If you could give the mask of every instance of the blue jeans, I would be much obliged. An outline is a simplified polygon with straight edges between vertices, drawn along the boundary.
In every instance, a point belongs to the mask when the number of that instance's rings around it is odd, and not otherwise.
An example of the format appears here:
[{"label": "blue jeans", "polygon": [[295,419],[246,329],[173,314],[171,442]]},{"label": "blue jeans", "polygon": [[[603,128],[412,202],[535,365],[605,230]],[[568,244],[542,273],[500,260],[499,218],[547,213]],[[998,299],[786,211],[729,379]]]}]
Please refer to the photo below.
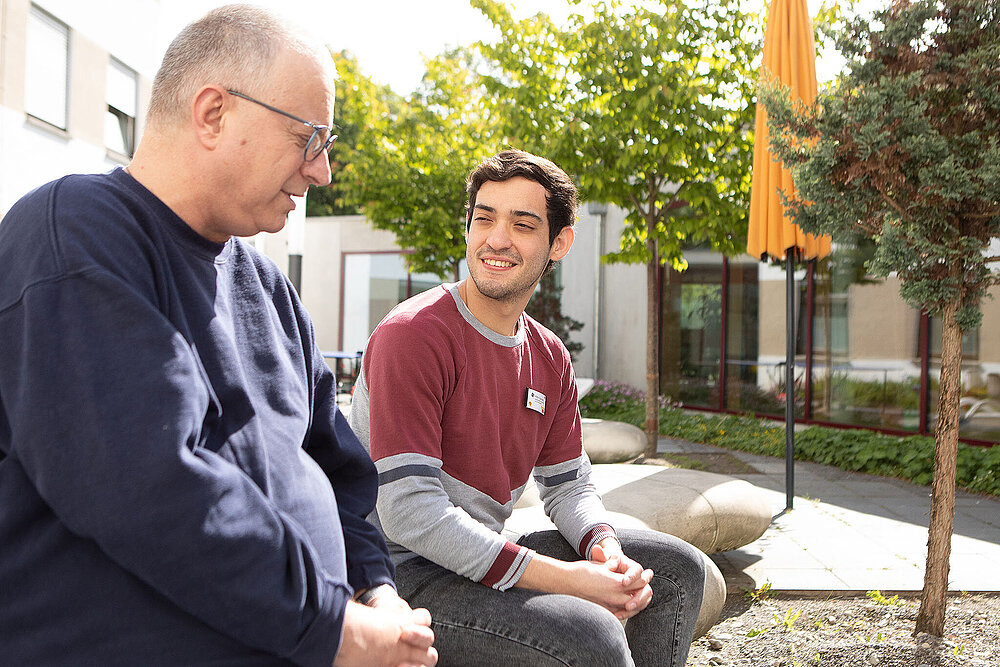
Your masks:
[{"label": "blue jeans", "polygon": [[[430,610],[440,665],[545,667],[549,666],[594,667],[665,665],[680,667],[685,664],[703,596],[705,574],[704,563],[696,549],[680,539],[658,532],[642,530],[619,530],[618,534],[626,555],[653,571],[652,599],[648,607],[622,625],[611,612],[594,603],[568,595],[548,594],[520,588],[498,591],[469,580],[420,557],[403,562],[395,569],[398,592],[412,606]],[[581,558],[556,530],[526,534],[518,543],[548,556],[568,562]]]}]

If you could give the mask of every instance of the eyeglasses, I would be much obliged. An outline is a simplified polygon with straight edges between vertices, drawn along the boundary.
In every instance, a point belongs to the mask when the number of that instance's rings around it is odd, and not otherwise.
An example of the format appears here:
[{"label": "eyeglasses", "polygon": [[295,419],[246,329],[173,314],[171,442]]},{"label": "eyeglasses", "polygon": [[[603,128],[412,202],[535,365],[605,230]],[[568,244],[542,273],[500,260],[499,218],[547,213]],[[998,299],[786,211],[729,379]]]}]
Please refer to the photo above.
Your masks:
[{"label": "eyeglasses", "polygon": [[306,145],[303,153],[305,161],[311,161],[328,150],[339,136],[331,133],[331,127],[308,121],[244,94],[233,90],[227,90],[228,93],[259,105],[269,110],[280,114],[305,125],[311,129],[312,133]]}]

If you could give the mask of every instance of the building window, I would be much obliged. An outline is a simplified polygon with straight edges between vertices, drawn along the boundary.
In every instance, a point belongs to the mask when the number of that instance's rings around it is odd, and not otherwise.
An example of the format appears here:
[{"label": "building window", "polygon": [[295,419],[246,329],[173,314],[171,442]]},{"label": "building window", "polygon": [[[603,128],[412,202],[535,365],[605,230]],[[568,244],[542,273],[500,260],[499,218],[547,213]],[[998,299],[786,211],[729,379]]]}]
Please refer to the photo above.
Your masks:
[{"label": "building window", "polygon": [[25,113],[63,130],[68,128],[69,27],[33,5],[29,13],[27,35],[25,97]]},{"label": "building window", "polygon": [[[343,269],[344,273],[341,330],[341,350],[352,352],[363,350],[372,331],[393,307],[410,297],[441,284],[442,280],[436,275],[425,273],[412,273],[408,271],[404,254],[396,252],[356,253],[344,253]],[[460,278],[468,277],[468,270],[464,259],[460,265]]]},{"label": "building window", "polygon": [[108,149],[123,156],[133,157],[135,145],[138,87],[138,78],[136,72],[112,58],[109,62],[107,70],[107,112],[105,116],[105,144]]},{"label": "building window", "polygon": [[384,316],[395,306],[411,296],[441,283],[437,277],[429,274],[412,274],[408,272],[403,253],[352,253],[344,255],[344,290],[345,298],[342,323],[343,349],[349,351],[363,350],[371,333]]},{"label": "building window", "polygon": [[[979,328],[962,333],[962,356],[964,361],[979,359]],[[940,318],[930,318],[930,352],[932,359],[939,360],[942,350],[942,323]]]}]

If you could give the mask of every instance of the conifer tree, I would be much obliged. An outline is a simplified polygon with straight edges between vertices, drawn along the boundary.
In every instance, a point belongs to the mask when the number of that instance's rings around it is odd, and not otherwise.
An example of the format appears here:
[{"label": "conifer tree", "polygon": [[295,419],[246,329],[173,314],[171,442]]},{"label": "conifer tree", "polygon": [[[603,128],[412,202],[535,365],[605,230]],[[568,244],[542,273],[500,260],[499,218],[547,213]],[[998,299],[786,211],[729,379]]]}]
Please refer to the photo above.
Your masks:
[{"label": "conifer tree", "polygon": [[875,253],[867,268],[875,276],[898,275],[903,299],[942,322],[942,347],[934,477],[924,587],[915,631],[942,636],[954,515],[963,333],[980,327],[980,303],[1000,278],[993,267],[1000,257],[991,256],[991,244],[1000,234],[1000,4],[997,0],[898,0],[889,8],[876,14],[875,21],[854,20],[840,35],[838,46],[848,59],[848,71],[808,109],[791,104],[787,92],[771,85],[761,94],[769,115],[774,152],[790,167],[799,193],[787,203],[790,216],[806,232],[834,234],[834,241],[846,230],[875,239]]}]

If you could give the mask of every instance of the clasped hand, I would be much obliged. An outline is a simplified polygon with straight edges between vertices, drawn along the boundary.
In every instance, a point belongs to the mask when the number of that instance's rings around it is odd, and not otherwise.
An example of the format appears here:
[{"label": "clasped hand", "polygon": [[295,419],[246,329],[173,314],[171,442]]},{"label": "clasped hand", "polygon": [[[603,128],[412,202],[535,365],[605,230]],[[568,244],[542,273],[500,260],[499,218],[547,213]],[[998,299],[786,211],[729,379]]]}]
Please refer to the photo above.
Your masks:
[{"label": "clasped hand", "polygon": [[426,609],[411,609],[407,602],[393,593],[377,597],[370,607],[352,601],[348,602],[344,617],[341,647],[334,662],[335,667],[373,666],[384,667],[432,667],[437,663],[438,655],[433,647],[434,635],[430,628],[431,616]]},{"label": "clasped hand", "polygon": [[645,569],[637,562],[625,556],[617,539],[611,537],[603,540],[592,548],[590,561],[578,561],[584,569],[583,575],[586,579],[587,593],[582,596],[605,607],[622,621],[644,610],[652,598],[651,582],[653,574],[651,570]]}]

